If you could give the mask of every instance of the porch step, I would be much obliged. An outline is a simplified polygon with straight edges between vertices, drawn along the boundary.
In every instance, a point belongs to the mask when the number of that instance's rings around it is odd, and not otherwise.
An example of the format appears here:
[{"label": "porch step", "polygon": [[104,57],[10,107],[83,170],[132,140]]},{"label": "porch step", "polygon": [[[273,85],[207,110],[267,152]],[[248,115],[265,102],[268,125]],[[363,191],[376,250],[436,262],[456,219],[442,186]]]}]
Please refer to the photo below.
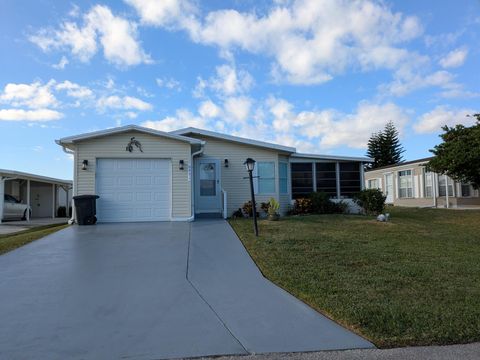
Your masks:
[{"label": "porch step", "polygon": [[215,219],[222,218],[222,214],[220,213],[196,213],[195,216],[195,218],[200,219]]}]

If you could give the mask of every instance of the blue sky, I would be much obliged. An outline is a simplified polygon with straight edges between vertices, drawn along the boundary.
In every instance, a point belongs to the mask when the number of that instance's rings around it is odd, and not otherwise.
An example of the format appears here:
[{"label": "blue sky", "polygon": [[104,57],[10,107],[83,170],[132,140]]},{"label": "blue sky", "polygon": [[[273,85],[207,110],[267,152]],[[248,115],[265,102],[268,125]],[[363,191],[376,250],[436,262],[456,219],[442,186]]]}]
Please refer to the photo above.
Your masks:
[{"label": "blue sky", "polygon": [[430,155],[428,150],[438,143],[441,125],[473,122],[465,115],[479,111],[480,81],[479,43],[480,37],[480,2],[467,0],[447,1],[361,1],[337,0],[210,1],[190,0],[54,1],[3,0],[0,4],[0,130],[2,135],[0,167],[64,178],[72,178],[72,160],[53,141],[62,137],[127,124],[136,124],[167,131],[192,126],[293,146],[304,152],[345,155],[364,155],[366,142],[371,133],[383,128],[387,121],[392,120],[400,131],[407,160]]}]

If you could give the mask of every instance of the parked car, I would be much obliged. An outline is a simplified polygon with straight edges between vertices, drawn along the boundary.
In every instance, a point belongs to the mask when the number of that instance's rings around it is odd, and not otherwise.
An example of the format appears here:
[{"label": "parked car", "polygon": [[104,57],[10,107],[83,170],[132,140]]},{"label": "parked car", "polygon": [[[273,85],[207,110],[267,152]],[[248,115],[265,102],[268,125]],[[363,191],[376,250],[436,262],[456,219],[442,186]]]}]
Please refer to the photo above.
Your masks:
[{"label": "parked car", "polygon": [[17,199],[13,196],[4,193],[4,200],[3,219],[17,219],[26,220],[27,216],[27,210],[31,217],[31,208],[27,205],[22,203]]}]

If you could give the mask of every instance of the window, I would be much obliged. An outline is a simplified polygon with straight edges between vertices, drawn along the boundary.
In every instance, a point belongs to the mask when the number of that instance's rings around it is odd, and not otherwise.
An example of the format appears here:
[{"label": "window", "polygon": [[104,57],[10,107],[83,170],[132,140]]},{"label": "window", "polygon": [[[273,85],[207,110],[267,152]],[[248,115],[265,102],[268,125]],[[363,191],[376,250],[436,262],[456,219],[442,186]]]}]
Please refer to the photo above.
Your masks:
[{"label": "window", "polygon": [[257,162],[258,188],[258,194],[271,194],[275,193],[275,162]]},{"label": "window", "polygon": [[336,169],[336,165],[335,161],[330,163],[315,163],[316,173],[316,180],[317,192],[322,192],[326,193],[331,197],[337,197]]},{"label": "window", "polygon": [[471,195],[471,191],[470,184],[463,184],[462,182],[461,187],[461,191],[462,197],[470,197]]},{"label": "window", "polygon": [[429,198],[433,197],[433,178],[434,176],[432,172],[429,172],[424,169],[423,168],[424,174],[424,197]]},{"label": "window", "polygon": [[400,171],[398,172],[399,184],[399,198],[412,198],[413,196],[413,182],[412,171],[410,170],[403,170],[405,171]]},{"label": "window", "polygon": [[292,196],[294,199],[304,197],[313,192],[313,182],[312,163],[291,163],[291,172],[292,192]]},{"label": "window", "polygon": [[368,181],[368,188],[371,189],[379,189],[380,187],[379,188],[379,183],[378,179],[371,179],[369,180]]},{"label": "window", "polygon": [[[439,196],[446,196],[446,183],[445,176],[443,175],[439,175],[438,180],[439,192]],[[447,177],[448,187],[448,196],[453,196],[453,181],[451,178]]]},{"label": "window", "polygon": [[341,197],[352,197],[353,195],[361,190],[361,185],[360,164],[356,162],[339,162],[340,172],[340,191]]},{"label": "window", "polygon": [[288,163],[283,162],[279,162],[279,189],[281,194],[287,194],[288,192]]}]

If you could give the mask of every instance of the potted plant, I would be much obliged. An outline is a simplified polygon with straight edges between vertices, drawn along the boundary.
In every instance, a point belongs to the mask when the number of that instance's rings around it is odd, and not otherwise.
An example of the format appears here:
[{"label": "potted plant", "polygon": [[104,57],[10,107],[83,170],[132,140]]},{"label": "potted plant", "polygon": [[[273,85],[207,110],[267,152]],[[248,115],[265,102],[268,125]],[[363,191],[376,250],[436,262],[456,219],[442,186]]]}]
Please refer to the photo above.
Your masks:
[{"label": "potted plant", "polygon": [[278,201],[276,199],[272,198],[269,200],[268,213],[268,220],[275,221],[279,220],[279,215],[278,211],[280,207],[280,205]]}]

